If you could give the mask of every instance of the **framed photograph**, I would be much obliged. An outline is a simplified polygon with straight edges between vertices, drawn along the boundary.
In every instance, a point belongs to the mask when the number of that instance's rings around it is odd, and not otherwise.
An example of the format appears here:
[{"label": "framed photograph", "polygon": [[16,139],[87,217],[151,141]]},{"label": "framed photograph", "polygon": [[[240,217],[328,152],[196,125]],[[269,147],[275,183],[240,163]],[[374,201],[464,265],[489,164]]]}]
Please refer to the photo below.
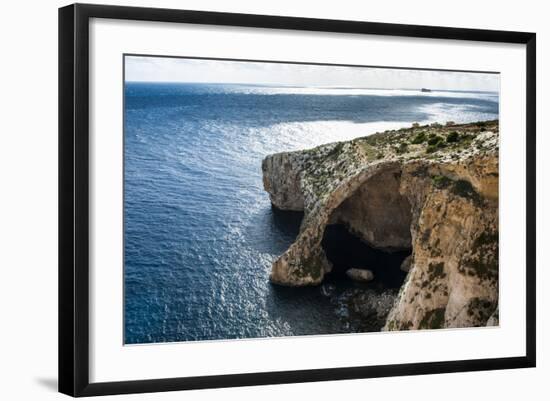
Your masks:
[{"label": "framed photograph", "polygon": [[535,363],[535,34],[531,33],[223,13],[77,4],[59,9],[59,391],[74,396],[84,396],[532,367]]}]

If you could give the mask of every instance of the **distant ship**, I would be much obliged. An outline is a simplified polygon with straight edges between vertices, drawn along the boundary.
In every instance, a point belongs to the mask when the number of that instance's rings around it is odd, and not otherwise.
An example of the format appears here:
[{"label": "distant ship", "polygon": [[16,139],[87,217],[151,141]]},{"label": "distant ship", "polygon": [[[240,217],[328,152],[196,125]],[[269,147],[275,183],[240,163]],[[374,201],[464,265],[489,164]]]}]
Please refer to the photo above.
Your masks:
[{"label": "distant ship", "polygon": [[421,92],[431,92],[431,89],[425,88],[421,88]]}]

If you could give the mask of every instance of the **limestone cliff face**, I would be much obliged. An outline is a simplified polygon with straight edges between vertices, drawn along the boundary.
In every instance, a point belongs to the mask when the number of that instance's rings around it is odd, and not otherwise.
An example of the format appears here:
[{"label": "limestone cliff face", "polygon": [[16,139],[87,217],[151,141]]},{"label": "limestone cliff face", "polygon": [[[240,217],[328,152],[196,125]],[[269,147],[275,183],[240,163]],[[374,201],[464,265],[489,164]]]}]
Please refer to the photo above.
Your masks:
[{"label": "limestone cliff face", "polygon": [[262,165],[264,189],[269,193],[272,204],[282,210],[302,211],[304,208],[304,201],[301,189],[301,174],[304,157],[304,153],[295,152],[291,153],[282,153],[276,154],[264,159]]},{"label": "limestone cliff face", "polygon": [[[468,327],[486,325],[489,318],[496,310],[498,302],[498,192],[492,182],[499,169],[494,156],[477,156],[455,166],[436,165],[428,172],[432,177],[454,177],[449,179],[418,176],[402,184],[401,190],[411,196],[415,190],[421,208],[412,229],[413,235],[413,262],[396,304],[390,313],[385,328],[389,330],[452,327]],[[455,176],[456,171],[467,171],[468,175],[478,186],[474,186],[462,176]]]},{"label": "limestone cliff face", "polygon": [[264,184],[274,206],[289,210],[304,210],[304,218],[299,235],[291,247],[272,264],[271,280],[275,283],[292,286],[318,285],[332,266],[320,245],[326,226],[333,223],[345,224],[351,232],[372,246],[388,251],[413,248],[409,272],[385,326],[385,330],[475,326],[498,323],[498,122],[486,122],[477,124],[456,125],[444,127],[436,125],[382,133],[350,141],[324,145],[313,149],[269,156],[263,162]]}]

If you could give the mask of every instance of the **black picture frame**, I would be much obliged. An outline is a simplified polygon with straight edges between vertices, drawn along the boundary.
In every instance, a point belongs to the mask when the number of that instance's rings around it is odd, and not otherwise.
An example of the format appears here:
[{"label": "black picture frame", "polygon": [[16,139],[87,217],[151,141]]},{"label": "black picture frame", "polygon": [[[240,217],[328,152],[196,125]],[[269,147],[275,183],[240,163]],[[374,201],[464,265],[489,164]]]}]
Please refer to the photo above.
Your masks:
[{"label": "black picture frame", "polygon": [[[535,367],[536,361],[536,276],[535,243],[536,206],[535,202],[536,84],[536,33],[377,23],[258,15],[98,5],[74,4],[59,9],[59,295],[59,391],[72,396],[87,396],[274,384],[458,372]],[[378,35],[526,44],[526,152],[526,235],[526,355],[518,357],[339,368],[188,377],[114,382],[89,383],[89,248],[89,120],[88,111],[89,81],[88,77],[89,45],[89,22],[91,18],[150,21],[228,26]]]}]

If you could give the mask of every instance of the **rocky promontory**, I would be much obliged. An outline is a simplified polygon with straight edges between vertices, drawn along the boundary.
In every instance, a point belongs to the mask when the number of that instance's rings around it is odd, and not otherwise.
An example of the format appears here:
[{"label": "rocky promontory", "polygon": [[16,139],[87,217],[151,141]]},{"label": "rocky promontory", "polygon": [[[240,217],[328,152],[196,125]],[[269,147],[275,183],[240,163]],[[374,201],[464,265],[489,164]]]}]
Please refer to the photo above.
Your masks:
[{"label": "rocky promontory", "polygon": [[434,124],[380,133],[348,141],[323,145],[313,149],[269,155],[262,163],[264,186],[275,208],[305,211],[300,232],[294,243],[273,264],[270,278],[273,283],[289,286],[319,285],[332,267],[321,245],[326,226],[333,224],[343,224],[353,234],[372,247],[389,252],[410,249],[413,253],[405,265],[408,272],[395,303],[386,320],[385,330],[478,326],[498,323],[498,120],[467,124]]}]

